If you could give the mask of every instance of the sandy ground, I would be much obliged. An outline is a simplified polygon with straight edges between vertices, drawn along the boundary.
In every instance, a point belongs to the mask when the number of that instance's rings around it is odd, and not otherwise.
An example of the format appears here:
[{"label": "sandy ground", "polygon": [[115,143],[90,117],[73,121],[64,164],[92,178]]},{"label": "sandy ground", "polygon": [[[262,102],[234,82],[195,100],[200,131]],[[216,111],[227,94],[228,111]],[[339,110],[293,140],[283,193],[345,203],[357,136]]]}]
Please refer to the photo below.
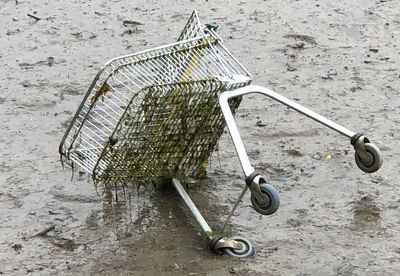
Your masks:
[{"label": "sandy ground", "polygon": [[[311,1],[306,0],[234,1],[223,0],[195,1],[100,1],[4,1],[0,2],[0,144],[0,274],[9,275],[295,275],[400,275],[399,156],[398,141],[400,137],[399,96],[400,6],[397,0]],[[195,223],[173,190],[133,190],[129,202],[111,206],[102,203],[86,176],[71,178],[70,169],[63,170],[59,161],[58,146],[68,123],[100,66],[110,58],[175,41],[193,8],[197,9],[203,22],[217,21],[226,45],[254,76],[254,83],[269,87],[353,130],[363,132],[381,148],[384,158],[383,168],[376,174],[365,174],[356,167],[352,148],[348,139],[261,96],[249,96],[244,99],[237,118],[252,164],[281,192],[281,208],[274,216],[262,217],[251,208],[247,195],[228,227],[233,234],[245,236],[258,248],[256,257],[243,261],[216,255],[209,251]],[[242,171],[229,137],[225,133],[220,142],[219,153],[213,155],[209,178],[189,192],[213,227],[220,225],[244,185]],[[31,237],[36,233],[52,225],[57,227],[45,237]],[[125,19],[140,21],[138,28],[122,26]],[[371,43],[380,44],[378,53],[368,51]],[[41,18],[37,23],[28,13]],[[260,119],[266,126],[255,126]]]}]

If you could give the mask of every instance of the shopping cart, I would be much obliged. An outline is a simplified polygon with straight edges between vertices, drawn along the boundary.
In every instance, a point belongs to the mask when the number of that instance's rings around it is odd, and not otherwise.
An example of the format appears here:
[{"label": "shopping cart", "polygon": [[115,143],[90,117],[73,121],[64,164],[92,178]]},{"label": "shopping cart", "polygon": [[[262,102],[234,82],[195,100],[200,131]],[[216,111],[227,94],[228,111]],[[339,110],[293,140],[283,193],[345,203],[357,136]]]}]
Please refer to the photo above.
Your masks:
[{"label": "shopping cart", "polygon": [[251,93],[260,93],[297,111],[349,138],[355,149],[355,161],[360,169],[369,173],[377,171],[382,163],[382,157],[378,148],[374,145],[362,134],[353,132],[266,88],[250,84],[252,80],[251,75],[223,45],[223,40],[216,34],[216,24],[201,25],[196,12],[194,11],[179,38],[177,42],[163,46],[112,59],[103,66],[96,76],[71,122],[61,142],[59,150],[62,160],[73,167],[77,166],[91,175],[95,185],[105,190],[109,190],[118,185],[153,183],[169,179],[193,214],[206,236],[213,251],[241,258],[253,256],[255,249],[247,239],[239,237],[229,238],[213,232],[188,195],[180,181],[189,176],[196,176],[204,167],[204,163],[208,160],[224,130],[227,125],[245,176],[245,186],[222,227],[224,229],[247,190],[251,190],[251,204],[259,214],[268,215],[275,213],[279,207],[279,195],[275,188],[256,172],[251,165],[234,119],[234,114],[239,106],[242,96]]}]

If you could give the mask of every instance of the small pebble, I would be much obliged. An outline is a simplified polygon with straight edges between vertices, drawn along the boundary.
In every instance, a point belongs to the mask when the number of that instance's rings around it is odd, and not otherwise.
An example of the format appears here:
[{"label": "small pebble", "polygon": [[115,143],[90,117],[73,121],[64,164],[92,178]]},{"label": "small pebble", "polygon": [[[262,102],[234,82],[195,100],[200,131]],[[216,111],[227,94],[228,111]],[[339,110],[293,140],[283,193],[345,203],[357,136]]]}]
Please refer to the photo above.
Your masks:
[{"label": "small pebble", "polygon": [[230,267],[229,270],[230,273],[233,274],[237,274],[238,273],[238,269],[233,267]]},{"label": "small pebble", "polygon": [[264,123],[260,120],[256,122],[256,126],[263,127],[267,125]]},{"label": "small pebble", "polygon": [[369,51],[376,53],[379,51],[379,44],[377,43],[372,43],[374,44],[370,44],[369,47]]},{"label": "small pebble", "polygon": [[22,249],[22,244],[13,244],[11,247],[16,251],[18,251]]}]

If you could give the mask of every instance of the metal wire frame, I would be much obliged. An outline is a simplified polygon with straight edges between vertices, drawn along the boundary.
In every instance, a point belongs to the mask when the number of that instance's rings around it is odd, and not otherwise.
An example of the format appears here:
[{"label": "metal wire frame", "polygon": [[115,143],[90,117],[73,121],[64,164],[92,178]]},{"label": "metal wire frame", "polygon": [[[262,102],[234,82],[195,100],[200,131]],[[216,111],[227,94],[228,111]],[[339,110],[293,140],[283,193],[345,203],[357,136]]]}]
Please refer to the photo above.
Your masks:
[{"label": "metal wire frame", "polygon": [[[181,41],[167,45],[116,58],[106,63],[97,75],[85,96],[68,129],[60,145],[60,153],[63,159],[70,165],[76,164],[87,172],[99,176],[109,168],[110,164],[103,163],[102,158],[107,147],[113,143],[112,136],[121,119],[129,106],[140,106],[145,98],[149,87],[181,83],[191,83],[220,80],[231,82],[233,87],[248,84],[251,80],[251,76],[247,71],[222,44],[218,37],[201,26],[196,13],[194,12],[180,36]],[[176,90],[166,90],[162,93],[177,93]],[[217,98],[218,91],[214,91]]]},{"label": "metal wire frame", "polygon": [[177,41],[181,41],[205,35],[203,28],[198,17],[197,11],[195,9],[191,15],[186,24]]}]

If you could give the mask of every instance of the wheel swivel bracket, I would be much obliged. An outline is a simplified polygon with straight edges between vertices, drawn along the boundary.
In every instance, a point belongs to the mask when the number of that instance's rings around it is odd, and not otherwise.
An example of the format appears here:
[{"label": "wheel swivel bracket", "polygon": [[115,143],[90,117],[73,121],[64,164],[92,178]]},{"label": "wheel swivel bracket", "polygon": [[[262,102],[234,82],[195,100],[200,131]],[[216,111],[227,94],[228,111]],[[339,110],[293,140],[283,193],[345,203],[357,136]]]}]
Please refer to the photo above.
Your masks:
[{"label": "wheel swivel bracket", "polygon": [[368,163],[370,160],[370,158],[365,148],[365,143],[370,143],[369,139],[367,138],[362,134],[356,134],[351,140],[351,142],[354,147],[354,148],[360,157],[363,162]]},{"label": "wheel swivel bracket", "polygon": [[246,184],[249,188],[251,192],[255,197],[261,204],[264,204],[266,200],[263,195],[261,191],[260,184],[262,183],[266,183],[265,179],[261,177],[258,173],[254,172],[248,176],[245,180]]},{"label": "wheel swivel bracket", "polygon": [[234,240],[235,239],[231,239],[221,236],[213,236],[215,237],[210,237],[210,248],[217,253],[222,253],[222,250],[225,248],[229,248],[234,250],[238,250],[242,249],[242,245],[241,243]]}]

